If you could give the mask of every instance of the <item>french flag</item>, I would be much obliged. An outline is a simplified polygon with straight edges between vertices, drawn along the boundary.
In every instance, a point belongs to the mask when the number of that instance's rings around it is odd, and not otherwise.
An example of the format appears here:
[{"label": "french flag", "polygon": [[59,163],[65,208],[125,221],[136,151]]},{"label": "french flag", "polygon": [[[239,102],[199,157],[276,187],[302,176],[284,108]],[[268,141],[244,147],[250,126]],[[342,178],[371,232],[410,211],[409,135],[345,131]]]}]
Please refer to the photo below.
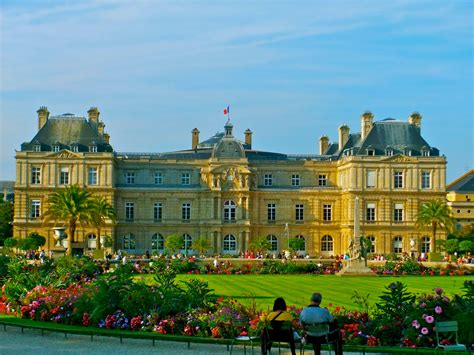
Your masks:
[{"label": "french flag", "polygon": [[229,115],[230,111],[230,106],[227,106],[224,110],[224,115]]}]

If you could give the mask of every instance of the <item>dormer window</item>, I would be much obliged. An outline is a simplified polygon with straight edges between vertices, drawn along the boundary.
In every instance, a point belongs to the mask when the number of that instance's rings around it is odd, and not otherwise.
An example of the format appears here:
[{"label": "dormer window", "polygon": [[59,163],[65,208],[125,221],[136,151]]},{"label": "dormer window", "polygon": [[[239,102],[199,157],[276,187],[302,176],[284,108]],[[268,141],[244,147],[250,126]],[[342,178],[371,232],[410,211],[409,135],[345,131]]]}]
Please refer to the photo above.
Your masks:
[{"label": "dormer window", "polygon": [[371,149],[367,149],[367,155],[370,156],[375,156],[375,151],[372,147]]},{"label": "dormer window", "polygon": [[39,144],[34,144],[33,147],[33,151],[38,152],[42,151],[41,150],[41,145]]},{"label": "dormer window", "polygon": [[394,152],[392,148],[387,148],[385,151],[385,155],[388,156],[393,156]]},{"label": "dormer window", "polygon": [[421,151],[421,155],[424,157],[429,157],[430,155],[430,151],[428,147],[424,146]]},{"label": "dormer window", "polygon": [[56,145],[53,145],[53,152],[59,152],[60,150],[60,146],[58,144],[54,144]]},{"label": "dormer window", "polygon": [[412,150],[406,150],[406,154],[404,155],[411,156],[412,156]]},{"label": "dormer window", "polygon": [[75,143],[71,145],[71,150],[72,152],[76,152],[76,154],[79,150],[78,144]]},{"label": "dormer window", "polygon": [[93,145],[89,146],[89,152],[91,152],[96,153],[97,151],[97,147],[96,145]]}]

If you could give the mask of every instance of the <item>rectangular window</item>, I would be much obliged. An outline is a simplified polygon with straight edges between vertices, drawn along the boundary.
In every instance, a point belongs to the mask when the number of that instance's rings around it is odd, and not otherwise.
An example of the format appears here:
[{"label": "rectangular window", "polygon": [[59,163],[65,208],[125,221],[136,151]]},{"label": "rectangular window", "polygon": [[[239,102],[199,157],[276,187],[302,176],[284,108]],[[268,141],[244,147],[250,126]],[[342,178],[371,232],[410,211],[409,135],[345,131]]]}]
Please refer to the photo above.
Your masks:
[{"label": "rectangular window", "polygon": [[88,170],[88,185],[98,185],[98,168],[96,167],[90,167]]},{"label": "rectangular window", "polygon": [[58,145],[54,145],[53,148],[53,152],[59,152],[60,150],[60,146]]},{"label": "rectangular window", "polygon": [[77,145],[73,146],[72,147],[72,152],[78,152],[79,150]]},{"label": "rectangular window", "polygon": [[393,181],[393,185],[395,189],[399,188],[403,188],[403,172],[399,171],[395,171],[393,175],[394,180]]},{"label": "rectangular window", "polygon": [[374,170],[367,170],[366,183],[366,187],[369,188],[373,188],[375,187],[376,175],[376,171]]},{"label": "rectangular window", "polygon": [[296,174],[293,174],[291,178],[291,185],[294,186],[300,186],[300,175]]},{"label": "rectangular window", "polygon": [[396,203],[394,206],[394,222],[403,222],[403,204],[401,203]]},{"label": "rectangular window", "polygon": [[30,215],[31,218],[39,218],[41,215],[41,201],[39,200],[31,200],[31,204]]},{"label": "rectangular window", "polygon": [[327,186],[327,175],[323,174],[320,174],[318,178],[318,185],[321,186]]},{"label": "rectangular window", "polygon": [[328,204],[324,204],[323,207],[323,221],[331,221],[332,219],[332,205]]},{"label": "rectangular window", "polygon": [[181,178],[181,185],[190,185],[191,178],[190,177],[190,173],[182,173]]},{"label": "rectangular window", "polygon": [[133,172],[127,172],[126,175],[126,184],[135,184],[135,173]]},{"label": "rectangular window", "polygon": [[162,219],[162,203],[154,203],[154,221],[161,221]]},{"label": "rectangular window", "polygon": [[134,210],[135,204],[132,202],[126,202],[125,205],[125,219],[128,221],[133,221],[134,219]]},{"label": "rectangular window", "polygon": [[304,205],[302,204],[296,204],[295,207],[295,220],[298,221],[303,221],[304,219]]},{"label": "rectangular window", "polygon": [[69,183],[69,168],[65,167],[61,167],[60,169],[59,184],[62,185],[68,185]]},{"label": "rectangular window", "polygon": [[271,174],[264,174],[264,186],[272,186],[273,184],[273,175]]},{"label": "rectangular window", "polygon": [[274,204],[267,204],[267,218],[268,222],[274,222],[276,219],[276,205]]},{"label": "rectangular window", "polygon": [[376,207],[375,203],[367,203],[366,208],[366,221],[369,222],[374,222],[376,217],[375,218]]},{"label": "rectangular window", "polygon": [[426,171],[423,171],[421,177],[421,188],[424,189],[430,189],[431,187],[431,176],[430,172]]},{"label": "rectangular window", "polygon": [[191,204],[189,203],[183,203],[182,206],[182,220],[185,221],[189,221],[191,218]]},{"label": "rectangular window", "polygon": [[32,167],[31,172],[31,184],[40,184],[41,182],[41,168],[37,167]]},{"label": "rectangular window", "polygon": [[154,184],[157,185],[162,185],[163,183],[163,173],[161,172],[156,172],[154,175]]},{"label": "rectangular window", "polygon": [[41,150],[41,145],[34,145],[33,147],[33,151],[38,152],[42,151]]},{"label": "rectangular window", "polygon": [[95,152],[93,153],[97,152],[97,146],[94,145],[89,147],[89,152]]}]

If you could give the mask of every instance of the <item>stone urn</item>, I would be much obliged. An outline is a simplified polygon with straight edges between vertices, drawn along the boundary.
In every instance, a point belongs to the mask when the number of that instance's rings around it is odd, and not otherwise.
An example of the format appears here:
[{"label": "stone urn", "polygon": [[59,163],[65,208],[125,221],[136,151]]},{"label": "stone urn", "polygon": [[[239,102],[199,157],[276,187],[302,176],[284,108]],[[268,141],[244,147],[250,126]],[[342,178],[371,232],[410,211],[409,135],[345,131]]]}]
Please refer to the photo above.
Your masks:
[{"label": "stone urn", "polygon": [[62,247],[64,243],[63,244],[63,240],[66,238],[65,229],[66,231],[66,227],[53,227],[54,234],[54,238],[56,242],[55,246],[58,247]]}]

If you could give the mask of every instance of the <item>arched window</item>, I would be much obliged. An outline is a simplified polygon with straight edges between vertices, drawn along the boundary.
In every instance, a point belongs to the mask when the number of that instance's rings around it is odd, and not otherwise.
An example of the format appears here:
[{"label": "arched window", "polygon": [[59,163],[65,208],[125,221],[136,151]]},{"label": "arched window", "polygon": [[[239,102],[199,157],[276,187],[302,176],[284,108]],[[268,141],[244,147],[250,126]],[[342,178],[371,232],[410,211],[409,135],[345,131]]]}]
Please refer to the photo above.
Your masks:
[{"label": "arched window", "polygon": [[370,249],[367,251],[370,253],[375,253],[375,240],[376,240],[374,236],[368,236],[367,238],[371,243]]},{"label": "arched window", "polygon": [[421,240],[421,252],[424,253],[429,253],[431,248],[431,241],[430,237],[426,236],[423,236]]},{"label": "arched window", "polygon": [[276,236],[272,235],[268,235],[267,238],[270,244],[270,250],[273,251],[278,251],[278,240]]},{"label": "arched window", "polygon": [[151,250],[155,251],[164,249],[164,238],[161,234],[157,233],[153,235],[151,239]]},{"label": "arched window", "polygon": [[330,235],[326,235],[322,237],[321,242],[321,251],[324,252],[328,252],[333,251],[333,239]]},{"label": "arched window", "polygon": [[95,234],[92,233],[87,236],[88,249],[96,249],[97,247],[97,238]]},{"label": "arched window", "polygon": [[403,251],[403,241],[401,236],[396,236],[393,240],[393,252],[396,253],[402,253]]},{"label": "arched window", "polygon": [[302,241],[299,248],[298,247],[297,251],[305,251],[306,249],[306,242],[304,236],[300,235],[296,235],[295,238],[301,240],[302,240]]},{"label": "arched window", "polygon": [[228,222],[235,221],[236,219],[236,205],[234,201],[230,200],[224,202],[224,222]]},{"label": "arched window", "polygon": [[183,241],[183,249],[184,249],[186,253],[187,251],[192,249],[192,237],[188,234],[186,233],[182,235]]},{"label": "arched window", "polygon": [[235,236],[229,234],[224,237],[223,244],[223,251],[231,252],[232,251],[236,251],[237,244]]},{"label": "arched window", "polygon": [[133,234],[129,233],[130,234],[126,234],[123,238],[123,249],[128,250],[135,250],[136,248],[136,242],[135,237]]}]

